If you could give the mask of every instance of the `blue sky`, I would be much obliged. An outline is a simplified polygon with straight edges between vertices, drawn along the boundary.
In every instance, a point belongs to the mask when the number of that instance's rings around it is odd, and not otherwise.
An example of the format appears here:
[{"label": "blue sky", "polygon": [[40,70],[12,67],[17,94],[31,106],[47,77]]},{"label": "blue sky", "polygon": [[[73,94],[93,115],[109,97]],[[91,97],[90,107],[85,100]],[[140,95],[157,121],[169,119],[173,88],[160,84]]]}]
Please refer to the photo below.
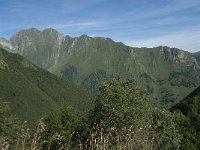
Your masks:
[{"label": "blue sky", "polygon": [[152,47],[162,45],[167,45],[173,47],[177,47],[189,51],[200,51],[200,0],[0,0],[0,36],[8,38],[21,29],[34,27],[42,30],[45,28],[54,28],[66,35],[77,36],[84,34],[91,36],[98,36],[109,37],[116,41],[119,41],[131,46],[138,47]]}]

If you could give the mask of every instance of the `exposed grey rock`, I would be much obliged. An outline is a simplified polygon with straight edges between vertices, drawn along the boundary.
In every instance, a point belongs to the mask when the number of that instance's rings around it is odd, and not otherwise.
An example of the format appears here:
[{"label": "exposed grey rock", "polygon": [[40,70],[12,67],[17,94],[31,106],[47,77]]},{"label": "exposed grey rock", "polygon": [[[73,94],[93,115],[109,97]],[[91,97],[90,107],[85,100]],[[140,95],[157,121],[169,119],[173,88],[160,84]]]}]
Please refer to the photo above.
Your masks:
[{"label": "exposed grey rock", "polygon": [[15,49],[15,47],[9,42],[10,41],[4,38],[1,38],[0,36],[0,44],[2,48],[7,49],[7,50],[13,52],[11,51]]}]

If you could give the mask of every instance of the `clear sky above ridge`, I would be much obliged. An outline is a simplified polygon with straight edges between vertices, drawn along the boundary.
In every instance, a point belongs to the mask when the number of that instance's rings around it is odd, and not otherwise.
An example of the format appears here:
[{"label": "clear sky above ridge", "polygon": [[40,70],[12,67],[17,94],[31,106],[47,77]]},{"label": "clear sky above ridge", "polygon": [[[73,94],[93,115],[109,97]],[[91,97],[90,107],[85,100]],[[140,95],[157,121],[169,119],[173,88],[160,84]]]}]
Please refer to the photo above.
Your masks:
[{"label": "clear sky above ridge", "polygon": [[162,45],[167,45],[167,46],[180,48],[189,51],[200,51],[200,0],[0,0],[0,36],[8,38],[12,36],[16,32],[22,29],[35,27],[41,30],[45,28],[54,28],[65,35],[76,36],[84,34],[91,36],[98,36],[109,37],[116,41],[119,41],[131,46],[138,47],[152,47]]}]

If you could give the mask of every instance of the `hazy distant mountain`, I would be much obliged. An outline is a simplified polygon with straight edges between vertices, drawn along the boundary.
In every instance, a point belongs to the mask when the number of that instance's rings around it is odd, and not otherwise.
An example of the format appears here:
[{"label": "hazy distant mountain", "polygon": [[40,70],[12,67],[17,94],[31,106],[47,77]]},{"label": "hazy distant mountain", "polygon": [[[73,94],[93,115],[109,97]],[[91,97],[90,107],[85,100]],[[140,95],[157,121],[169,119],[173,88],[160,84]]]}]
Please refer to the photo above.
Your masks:
[{"label": "hazy distant mountain", "polygon": [[30,123],[32,123],[41,117],[46,113],[57,106],[62,103],[67,103],[73,105],[81,111],[87,112],[92,106],[91,102],[91,98],[88,93],[79,88],[74,84],[68,81],[62,80],[48,72],[34,65],[25,59],[21,56],[17,54],[8,53],[8,52],[1,48],[0,49],[0,100],[10,102],[14,114],[18,114],[16,115],[23,120],[27,120]]},{"label": "hazy distant mountain", "polygon": [[127,46],[122,43],[118,43],[108,38],[97,37],[93,38],[83,34],[82,36],[73,38],[69,36],[65,36],[53,29],[46,29],[42,31],[33,28],[33,29],[22,30],[14,35],[10,40],[11,45],[15,48],[15,52],[20,54],[39,66],[67,80],[71,80],[84,87],[93,93],[96,93],[98,88],[99,84],[115,76],[119,76],[126,77],[131,75],[134,76],[149,93],[154,102],[163,106],[168,107],[180,100],[199,85],[200,85],[200,79],[199,72],[200,74],[199,58],[197,55],[175,48],[170,48],[165,46],[161,46],[153,48],[136,48]]},{"label": "hazy distant mountain", "polygon": [[14,48],[11,44],[9,40],[4,39],[6,38],[1,38],[0,36],[0,47],[5,48],[3,49],[8,49],[13,50]]}]

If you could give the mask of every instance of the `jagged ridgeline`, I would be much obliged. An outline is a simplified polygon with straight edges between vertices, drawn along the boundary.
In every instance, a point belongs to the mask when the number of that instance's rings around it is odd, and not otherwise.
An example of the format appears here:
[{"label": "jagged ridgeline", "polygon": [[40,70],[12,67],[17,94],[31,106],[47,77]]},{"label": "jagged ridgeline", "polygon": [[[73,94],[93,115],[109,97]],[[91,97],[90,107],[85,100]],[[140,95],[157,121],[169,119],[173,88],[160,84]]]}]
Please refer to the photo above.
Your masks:
[{"label": "jagged ridgeline", "polygon": [[127,46],[122,43],[115,42],[108,38],[97,37],[93,38],[86,35],[83,35],[79,37],[75,37],[65,36],[53,29],[46,29],[42,31],[35,29],[26,29],[28,30],[23,30],[15,34],[10,40],[5,42],[8,47],[12,47],[12,52],[18,53],[28,59],[35,64],[66,80],[73,81],[87,89],[92,93],[97,93],[98,91],[99,84],[110,79],[115,76],[127,77],[131,75],[135,77],[141,85],[141,86],[147,90],[150,95],[152,102],[163,107],[169,107],[182,99],[193,90],[200,85],[200,79],[199,72],[200,74],[199,59],[200,61],[199,53],[191,53],[175,48],[171,48],[164,46],[152,48],[136,48]]},{"label": "jagged ridgeline", "polygon": [[92,100],[89,94],[84,91],[83,89],[79,88],[74,84],[69,81],[65,81],[50,73],[38,67],[25,59],[21,56],[17,54],[8,53],[8,52],[1,48],[0,49],[0,100],[5,101],[10,103],[13,113],[18,117],[23,120],[27,120],[30,124],[36,121],[46,113],[57,106],[62,103],[67,103],[74,106],[74,107],[83,112],[87,112],[92,106],[91,101]]}]

